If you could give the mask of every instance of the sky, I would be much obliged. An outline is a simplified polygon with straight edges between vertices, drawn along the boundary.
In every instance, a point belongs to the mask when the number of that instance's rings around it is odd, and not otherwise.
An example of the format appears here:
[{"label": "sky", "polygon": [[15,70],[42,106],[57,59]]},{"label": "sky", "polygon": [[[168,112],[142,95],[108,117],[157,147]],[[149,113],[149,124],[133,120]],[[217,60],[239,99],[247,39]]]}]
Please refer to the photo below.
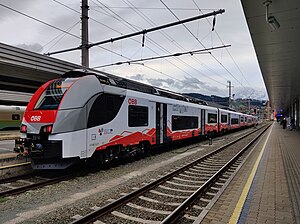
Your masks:
[{"label": "sky", "polygon": [[[268,99],[265,87],[241,5],[240,0],[150,0],[89,0],[89,42],[93,43],[113,38],[208,13],[221,9],[225,9],[225,13],[217,15],[213,32],[212,30],[213,16],[146,34],[143,48],[141,35],[90,48],[90,67],[155,86],[182,93],[194,92],[209,95],[228,96],[228,80],[233,85],[232,92],[235,98],[254,98],[260,100]],[[1,31],[0,42],[39,53],[47,53],[80,46],[81,28],[80,12],[81,0],[68,0],[0,0],[0,25]],[[79,50],[50,56],[77,64],[81,64],[81,53]],[[187,53],[181,56],[163,58],[118,65],[111,65],[116,63],[175,54],[176,53]],[[218,49],[202,51],[191,55],[187,52],[213,48],[222,47]]]}]

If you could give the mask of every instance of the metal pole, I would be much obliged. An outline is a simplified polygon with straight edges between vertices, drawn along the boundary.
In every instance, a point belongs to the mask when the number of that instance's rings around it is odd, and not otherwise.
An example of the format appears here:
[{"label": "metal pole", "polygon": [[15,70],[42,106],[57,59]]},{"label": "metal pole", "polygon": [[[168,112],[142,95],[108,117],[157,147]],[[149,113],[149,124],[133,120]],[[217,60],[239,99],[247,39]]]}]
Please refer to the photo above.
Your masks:
[{"label": "metal pole", "polygon": [[227,81],[228,83],[229,92],[228,103],[228,107],[231,108],[231,81]]},{"label": "metal pole", "polygon": [[89,20],[88,13],[89,8],[88,4],[88,0],[82,0],[82,7],[81,5],[82,11],[82,18],[81,16],[82,24],[82,41],[81,50],[82,54],[81,57],[82,66],[88,68],[89,66],[89,48],[88,43],[89,45],[88,32],[88,18]]}]

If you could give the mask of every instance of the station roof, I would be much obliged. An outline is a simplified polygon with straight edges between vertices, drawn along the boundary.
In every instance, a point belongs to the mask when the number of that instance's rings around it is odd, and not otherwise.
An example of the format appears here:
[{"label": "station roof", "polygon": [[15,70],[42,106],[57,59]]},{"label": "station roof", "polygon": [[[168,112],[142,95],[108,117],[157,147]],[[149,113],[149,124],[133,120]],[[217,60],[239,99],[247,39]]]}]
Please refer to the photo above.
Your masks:
[{"label": "station roof", "polygon": [[7,91],[16,91],[20,92],[33,93],[43,84],[49,80],[56,78],[67,71],[78,68],[81,68],[81,66],[44,55],[25,50],[1,43],[0,44],[0,89]]},{"label": "station roof", "polygon": [[264,3],[267,0],[241,0],[245,15],[248,25],[261,70],[267,89],[272,108],[278,111],[282,110],[284,111],[288,109],[292,102],[299,98],[300,92],[300,8],[300,0],[286,0],[282,1],[278,0],[271,0],[269,6],[269,16],[274,16],[280,26],[278,29],[272,29],[270,25],[266,20],[266,7]]}]

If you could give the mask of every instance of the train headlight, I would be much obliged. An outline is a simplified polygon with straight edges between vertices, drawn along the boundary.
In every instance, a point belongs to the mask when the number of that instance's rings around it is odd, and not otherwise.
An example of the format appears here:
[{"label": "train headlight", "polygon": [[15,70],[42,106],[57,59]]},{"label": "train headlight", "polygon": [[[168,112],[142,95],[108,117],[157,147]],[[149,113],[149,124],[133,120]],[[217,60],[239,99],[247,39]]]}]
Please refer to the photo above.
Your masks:
[{"label": "train headlight", "polygon": [[20,128],[20,132],[23,133],[27,133],[27,126],[23,124],[22,124]]},{"label": "train headlight", "polygon": [[46,125],[46,126],[41,127],[41,133],[50,134],[52,131],[52,127],[54,126],[50,125]]}]

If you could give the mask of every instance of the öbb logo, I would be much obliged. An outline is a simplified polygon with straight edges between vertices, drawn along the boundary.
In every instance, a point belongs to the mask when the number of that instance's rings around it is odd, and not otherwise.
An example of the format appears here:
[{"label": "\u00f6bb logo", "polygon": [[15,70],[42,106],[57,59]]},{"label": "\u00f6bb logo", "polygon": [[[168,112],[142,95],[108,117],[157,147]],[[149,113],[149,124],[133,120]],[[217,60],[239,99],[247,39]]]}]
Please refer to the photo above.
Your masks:
[{"label": "\u00f6bb logo", "polygon": [[137,105],[137,99],[131,98],[128,99],[128,104],[131,105]]},{"label": "\u00f6bb logo", "polygon": [[41,120],[41,116],[31,116],[30,120],[36,122],[40,121]]}]

